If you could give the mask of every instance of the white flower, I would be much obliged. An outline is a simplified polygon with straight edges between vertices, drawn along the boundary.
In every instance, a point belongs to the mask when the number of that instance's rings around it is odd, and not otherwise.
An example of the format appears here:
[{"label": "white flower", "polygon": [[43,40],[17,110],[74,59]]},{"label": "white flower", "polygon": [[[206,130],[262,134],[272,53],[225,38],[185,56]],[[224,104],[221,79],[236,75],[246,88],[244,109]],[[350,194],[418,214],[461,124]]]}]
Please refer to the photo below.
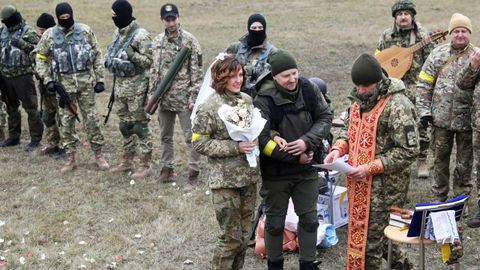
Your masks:
[{"label": "white flower", "polygon": [[238,111],[238,115],[243,119],[243,118],[247,117],[248,113],[248,110],[245,108],[243,108]]},{"label": "white flower", "polygon": [[238,124],[237,125],[241,128],[245,128],[245,121],[241,120],[243,121],[238,122]]},{"label": "white flower", "polygon": [[224,59],[228,54],[223,52],[222,52],[218,54],[215,58],[217,61],[223,61]]}]

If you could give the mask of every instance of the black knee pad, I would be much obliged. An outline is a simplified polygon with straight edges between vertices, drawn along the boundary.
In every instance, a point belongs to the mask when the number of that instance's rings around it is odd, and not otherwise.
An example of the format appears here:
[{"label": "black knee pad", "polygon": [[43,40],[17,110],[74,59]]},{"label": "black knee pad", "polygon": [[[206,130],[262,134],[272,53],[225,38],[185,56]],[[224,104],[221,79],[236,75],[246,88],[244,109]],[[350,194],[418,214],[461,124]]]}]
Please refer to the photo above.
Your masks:
[{"label": "black knee pad", "polygon": [[316,214],[316,211],[312,211],[299,216],[299,226],[300,226],[307,232],[312,232],[316,231],[319,225],[318,220],[318,218]]},{"label": "black knee pad", "polygon": [[129,122],[120,122],[119,125],[119,129],[122,135],[127,138],[131,136],[133,133],[133,124]]},{"label": "black knee pad", "polygon": [[277,236],[282,234],[284,230],[285,220],[285,216],[267,216],[265,224],[265,230],[273,236]]},{"label": "black knee pad", "polygon": [[133,133],[137,135],[140,140],[142,140],[146,138],[149,132],[148,124],[140,123],[135,123],[133,127]]},{"label": "black knee pad", "polygon": [[56,112],[49,113],[45,111],[43,111],[42,116],[42,120],[44,124],[47,128],[52,126],[56,124],[56,120],[55,115],[56,117]]}]

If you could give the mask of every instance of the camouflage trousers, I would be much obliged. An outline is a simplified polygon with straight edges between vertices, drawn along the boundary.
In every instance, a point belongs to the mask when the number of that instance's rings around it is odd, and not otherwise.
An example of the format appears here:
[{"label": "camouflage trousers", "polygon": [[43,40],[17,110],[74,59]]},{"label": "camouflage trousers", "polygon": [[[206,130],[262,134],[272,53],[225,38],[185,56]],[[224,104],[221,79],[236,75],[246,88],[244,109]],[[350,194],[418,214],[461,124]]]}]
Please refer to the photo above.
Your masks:
[{"label": "camouflage trousers", "polygon": [[[82,117],[82,123],[80,123],[83,127],[85,129],[90,146],[93,151],[100,151],[104,143],[104,139],[99,126],[99,121],[95,101],[95,94],[92,87],[83,86],[78,88],[76,93],[69,93],[72,102],[77,105],[77,111]],[[66,152],[71,153],[76,151],[75,149],[80,142],[76,129],[76,121],[74,115],[66,108],[59,108],[60,123],[60,133],[62,142]],[[58,94],[56,99],[59,99]]]},{"label": "camouflage trousers", "polygon": [[479,202],[479,207],[480,205],[480,131],[475,130],[474,132],[473,130],[473,147],[475,163],[476,175],[476,185],[478,194]]},{"label": "camouflage trousers", "polygon": [[48,92],[40,82],[38,85],[41,93],[42,111],[42,120],[44,124],[45,128],[44,133],[44,144],[49,148],[57,147],[60,146],[60,134],[58,124],[58,104],[55,93]]},{"label": "camouflage trousers", "polygon": [[212,200],[216,216],[221,232],[218,238],[212,261],[212,270],[238,269],[242,269],[246,252],[248,245],[251,227],[252,225],[251,221],[255,210],[256,194],[256,184],[251,184],[248,187],[236,188],[212,189]]},{"label": "camouflage trousers", "polygon": [[420,151],[418,158],[422,159],[426,159],[428,155],[428,151],[430,147],[430,136],[431,130],[429,129],[424,129],[422,125],[420,124],[418,124],[419,135]]},{"label": "camouflage trousers", "polygon": [[456,143],[456,162],[453,177],[453,188],[454,196],[465,194],[469,195],[473,187],[471,176],[473,155],[472,136],[472,131],[456,132],[437,127],[434,127],[433,133],[434,151],[434,182],[432,187],[432,191],[435,197],[439,201],[443,201],[447,200],[449,191],[450,167],[450,157],[454,143]]},{"label": "camouflage trousers", "polygon": [[179,111],[181,112],[163,110],[159,110],[158,115],[158,119],[161,131],[161,139],[163,150],[161,159],[164,166],[172,168],[174,167],[174,151],[173,140],[175,121],[177,114],[179,119],[180,125],[182,129],[186,145],[190,154],[189,159],[189,169],[195,171],[199,171],[199,165],[200,155],[192,148],[191,141],[192,136],[191,127],[191,121],[190,119],[191,111]]},{"label": "camouflage trousers", "polygon": [[19,139],[21,134],[21,114],[19,110],[20,104],[21,104],[27,114],[28,123],[31,141],[35,141],[37,142],[41,141],[43,133],[43,125],[38,108],[38,100],[35,85],[33,79],[33,75],[29,74],[11,78],[5,78],[5,82],[7,90],[8,100],[7,108],[8,120],[8,137],[14,139]]},{"label": "camouflage trousers", "polygon": [[297,227],[299,246],[299,259],[303,261],[314,261],[316,258],[316,245],[318,222],[317,209],[316,211],[320,183],[317,175],[305,175],[305,177],[298,176],[290,180],[263,179],[260,194],[264,200],[266,220],[265,227],[265,244],[269,261],[279,261],[283,259],[283,234],[290,197],[292,199],[295,212],[299,218],[299,222]]},{"label": "camouflage trousers", "polygon": [[120,121],[119,128],[123,137],[123,153],[135,153],[138,145],[139,154],[144,155],[151,155],[153,146],[151,131],[148,124],[151,117],[144,112],[145,95],[135,95],[137,96],[123,97],[115,97],[115,108]]}]

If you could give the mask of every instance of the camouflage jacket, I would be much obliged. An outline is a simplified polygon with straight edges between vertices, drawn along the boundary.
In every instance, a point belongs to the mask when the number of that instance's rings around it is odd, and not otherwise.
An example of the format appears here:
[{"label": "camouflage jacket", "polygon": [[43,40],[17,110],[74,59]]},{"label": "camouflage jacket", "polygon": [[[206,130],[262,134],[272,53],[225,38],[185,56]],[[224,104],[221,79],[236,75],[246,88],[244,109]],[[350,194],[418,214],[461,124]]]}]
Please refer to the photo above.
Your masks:
[{"label": "camouflage jacket", "polygon": [[237,59],[241,60],[245,64],[246,76],[246,80],[245,85],[242,91],[252,96],[256,96],[256,91],[254,88],[258,78],[267,73],[271,71],[271,67],[268,61],[271,54],[277,50],[267,39],[261,44],[255,47],[250,48],[247,44],[247,37],[245,34],[240,40],[236,42],[231,44],[225,51],[226,53],[235,54]]},{"label": "camouflage jacket", "polygon": [[480,131],[480,68],[476,69],[472,68],[470,64],[467,64],[462,70],[459,75],[457,79],[457,84],[460,89],[467,91],[472,91],[473,93],[472,123],[472,127],[476,132]]},{"label": "camouflage jacket", "polygon": [[[42,36],[37,46],[36,65],[36,70],[38,74],[43,80],[46,83],[56,80],[61,82],[65,87],[67,92],[76,93],[79,83],[92,86],[92,90],[96,82],[104,82],[104,67],[100,49],[95,35],[89,26],[79,23],[74,24],[79,27],[85,39],[86,43],[90,44],[94,58],[93,67],[86,72],[80,72],[72,74],[62,74],[60,73],[52,74],[51,62],[52,52],[54,44],[53,37],[53,31],[54,27],[47,29]],[[73,30],[75,26],[73,26],[66,30],[62,27],[58,28],[65,33],[65,39],[67,41],[73,38]]]},{"label": "camouflage jacket", "polygon": [[471,44],[462,50],[454,50],[450,44],[443,44],[432,51],[423,66],[418,79],[417,90],[420,96],[417,105],[418,112],[420,117],[433,115],[433,124],[438,127],[454,131],[466,131],[471,130],[471,123],[472,91],[463,90],[458,87],[456,82],[462,68],[467,66],[473,46]]},{"label": "camouflage jacket", "polygon": [[240,98],[247,104],[252,104],[251,97],[243,93],[235,94],[220,94],[214,93],[203,103],[199,107],[195,118],[192,125],[192,145],[197,152],[208,157],[208,185],[211,189],[224,188],[237,188],[247,186],[260,180],[260,174],[258,166],[254,168],[249,167],[245,154],[239,152],[238,147],[238,142],[231,139],[224,123],[218,114],[219,108],[224,104],[232,106],[236,106]]},{"label": "camouflage jacket", "polygon": [[[406,87],[406,91],[405,93],[410,100],[415,103],[416,96],[415,89],[418,74],[419,74],[423,64],[434,47],[433,44],[429,44],[422,49],[414,53],[414,56],[411,68],[407,72],[402,79]],[[410,44],[410,37],[413,30],[405,30],[407,31],[399,30],[394,24],[394,26],[385,30],[379,40],[375,53],[376,54],[383,50],[394,46],[401,47],[409,47],[414,44]],[[419,24],[417,24],[417,31],[415,31],[415,39],[414,43],[420,42],[424,37],[428,36],[428,31]]]},{"label": "camouflage jacket", "polygon": [[[403,197],[404,194],[399,194],[399,190],[404,190],[403,186],[409,184],[409,166],[415,159],[419,152],[419,136],[417,124],[418,121],[415,107],[411,101],[405,96],[405,87],[403,82],[392,77],[386,93],[380,97],[391,95],[391,98],[380,115],[377,125],[376,134],[376,138],[375,159],[380,159],[383,165],[384,169],[383,173],[373,176],[372,193],[371,197],[372,207],[379,207],[383,204],[387,206],[399,201],[398,198]],[[348,148],[348,134],[349,120],[347,118],[345,127],[342,128],[335,145],[341,140]],[[353,90],[353,102],[360,102],[356,95],[356,90]]]},{"label": "camouflage jacket", "polygon": [[158,35],[153,42],[153,63],[150,70],[150,93],[155,91],[157,85],[167,72],[171,64],[182,47],[187,47],[191,49],[190,55],[186,60],[173,81],[169,89],[165,92],[161,98],[159,106],[160,110],[177,111],[187,111],[189,103],[194,103],[199,92],[203,77],[202,64],[202,54],[200,45],[196,38],[188,32],[180,28],[178,36],[170,38],[166,35],[166,31]]},{"label": "camouflage jacket", "polygon": [[[146,70],[144,73],[136,75],[132,77],[121,77],[117,76],[115,80],[115,95],[118,97],[129,97],[139,95],[144,95],[147,93],[149,85],[148,71],[152,63],[152,42],[149,32],[142,28],[139,28],[135,34],[130,45],[133,49],[134,53],[130,60],[133,64],[141,69]],[[119,33],[120,40],[120,44],[124,44],[129,37],[130,39],[131,30],[140,26],[134,21],[131,24],[124,28],[116,30],[114,37]]]},{"label": "camouflage jacket", "polygon": [[[8,29],[4,27],[6,26],[0,27],[0,34],[3,33],[4,28],[8,34],[7,41],[8,39],[10,43],[15,32],[25,30],[21,38],[33,49],[35,45],[39,42],[40,37],[36,31],[23,20],[21,21],[23,22],[18,25]],[[33,61],[30,57],[30,52],[25,50],[24,48],[17,48],[24,52],[26,56],[25,62],[26,61],[25,65],[12,67],[8,67],[3,65],[4,59],[1,60],[0,67],[0,72],[3,76],[7,78],[16,77],[27,74],[32,74],[33,70],[32,63]],[[0,53],[4,54],[3,53],[6,48],[2,42],[0,42]]]},{"label": "camouflage jacket", "polygon": [[[281,150],[272,138],[272,134],[278,131],[279,136],[290,142],[300,139],[304,141],[308,151],[315,151],[321,144],[323,139],[328,138],[333,118],[328,106],[320,90],[306,79],[301,78],[298,82],[297,93],[295,100],[290,100],[279,90],[271,77],[269,79],[261,82],[258,94],[254,101],[255,106],[261,110],[262,115],[267,121],[264,128],[258,138],[261,152],[261,167],[263,180],[289,180],[308,177],[317,177],[317,170],[309,164],[299,164],[299,155],[298,157]],[[304,82],[308,83],[313,86],[311,90],[317,98],[315,106],[312,113],[306,109],[307,105],[303,95],[302,86]],[[284,113],[281,119],[277,119],[276,114],[282,109]],[[274,123],[279,120],[279,123]]]}]

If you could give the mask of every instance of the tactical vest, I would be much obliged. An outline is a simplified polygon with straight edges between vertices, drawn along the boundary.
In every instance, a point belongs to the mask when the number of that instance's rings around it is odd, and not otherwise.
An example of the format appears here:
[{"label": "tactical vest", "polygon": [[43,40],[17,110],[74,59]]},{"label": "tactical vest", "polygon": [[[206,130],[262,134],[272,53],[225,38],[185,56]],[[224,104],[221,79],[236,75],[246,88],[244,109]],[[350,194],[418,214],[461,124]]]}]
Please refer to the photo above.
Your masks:
[{"label": "tactical vest", "polygon": [[20,40],[26,32],[29,26],[25,25],[10,35],[8,29],[4,26],[0,36],[0,65],[8,69],[19,68],[19,69],[31,66],[31,60],[28,54],[23,50],[19,48],[12,45],[11,42],[13,40]]},{"label": "tactical vest", "polygon": [[257,80],[262,74],[271,70],[270,64],[267,63],[268,58],[272,49],[273,49],[273,45],[267,42],[265,46],[261,49],[260,53],[255,59],[251,60],[248,59],[254,54],[243,42],[241,46],[238,50],[236,54],[236,58],[245,64],[246,76],[247,79],[245,83],[245,87],[249,88],[253,87]]},{"label": "tactical vest", "polygon": [[53,42],[52,63],[54,71],[63,74],[73,74],[91,69],[96,57],[91,45],[86,42],[84,35],[79,26],[75,23],[73,32],[69,38],[66,38],[65,34],[56,25],[53,29]]},{"label": "tactical vest", "polygon": [[125,51],[131,44],[135,36],[139,32],[140,28],[138,26],[134,29],[132,29],[130,34],[126,40],[122,45],[120,41],[120,34],[117,32],[112,42],[108,47],[108,49],[105,61],[105,66],[110,72],[116,76],[123,77],[132,77],[143,73],[145,70],[139,67],[130,61]]}]

